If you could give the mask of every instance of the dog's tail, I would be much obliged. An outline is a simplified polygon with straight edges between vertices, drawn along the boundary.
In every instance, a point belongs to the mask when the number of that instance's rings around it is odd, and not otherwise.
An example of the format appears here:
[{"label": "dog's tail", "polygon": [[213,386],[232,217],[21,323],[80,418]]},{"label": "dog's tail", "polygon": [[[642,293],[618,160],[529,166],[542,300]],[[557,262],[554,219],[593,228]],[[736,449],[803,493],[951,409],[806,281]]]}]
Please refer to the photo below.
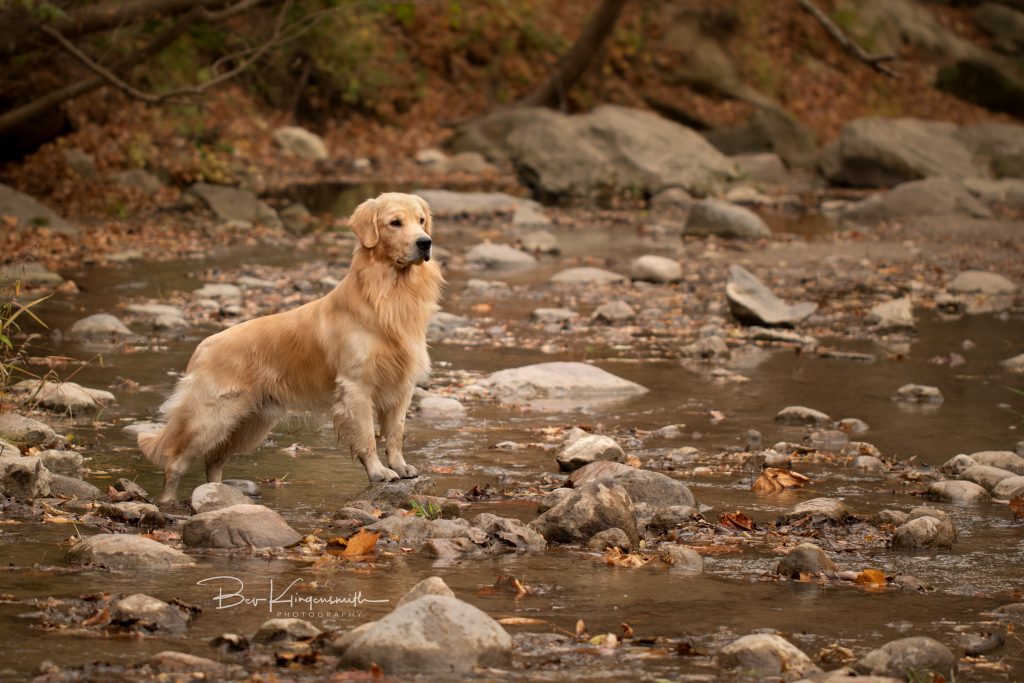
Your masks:
[{"label": "dog's tail", "polygon": [[144,456],[152,463],[160,467],[164,467],[167,463],[167,456],[165,444],[168,427],[164,428],[156,432],[140,433],[137,438],[138,445]]},{"label": "dog's tail", "polygon": [[160,467],[165,467],[172,458],[172,454],[167,447],[174,445],[169,442],[175,429],[175,414],[188,401],[190,385],[193,383],[188,375],[180,379],[172,394],[160,408],[160,412],[168,423],[159,431],[140,433],[137,437],[137,443],[144,456],[152,463]]}]

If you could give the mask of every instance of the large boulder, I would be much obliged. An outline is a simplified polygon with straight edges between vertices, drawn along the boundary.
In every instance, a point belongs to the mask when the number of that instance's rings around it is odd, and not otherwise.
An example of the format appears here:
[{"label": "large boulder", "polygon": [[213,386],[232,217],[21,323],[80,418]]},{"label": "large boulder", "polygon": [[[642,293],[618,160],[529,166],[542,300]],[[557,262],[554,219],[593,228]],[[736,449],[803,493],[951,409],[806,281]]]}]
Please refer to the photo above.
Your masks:
[{"label": "large boulder", "polygon": [[930,177],[924,179],[903,183],[887,192],[871,196],[855,204],[843,212],[842,218],[863,223],[872,224],[893,220],[905,220],[923,216],[968,216],[976,218],[988,218],[992,213],[959,182],[946,177]]},{"label": "large boulder", "polygon": [[579,468],[568,477],[575,487],[592,482],[598,482],[618,485],[625,489],[634,503],[644,503],[656,508],[666,508],[680,506],[696,508],[696,501],[690,489],[682,482],[662,473],[636,468],[615,461],[599,461]]},{"label": "large boulder", "polygon": [[730,266],[726,294],[731,312],[741,323],[749,325],[792,327],[804,320],[817,310],[817,304],[812,302],[801,302],[789,304],[780,299],[751,273],[740,265],[734,264]]},{"label": "large boulder", "polygon": [[668,187],[679,187],[697,195],[705,195],[719,189],[725,181],[737,175],[735,165],[694,131],[650,112],[605,104],[586,114],[568,116],[543,108],[521,108],[495,113],[472,122],[458,131],[453,142],[454,149],[479,151],[493,160],[510,159],[521,178],[541,200],[555,200],[566,197],[598,197],[609,194],[642,194],[651,196]]},{"label": "large boulder", "polygon": [[403,604],[381,619],[359,628],[359,634],[347,644],[341,658],[341,665],[367,668],[375,664],[389,675],[400,673],[468,673],[479,667],[504,667],[510,664],[513,641],[503,627],[481,610],[452,596],[428,594]]},{"label": "large boulder", "polygon": [[18,228],[27,229],[45,227],[54,232],[66,235],[78,235],[79,229],[64,219],[51,209],[27,194],[22,193],[7,185],[0,183],[0,216],[13,216],[17,221]]},{"label": "large boulder", "polygon": [[115,402],[115,396],[109,391],[87,388],[73,382],[52,382],[45,380],[24,380],[12,386],[12,393],[28,404],[36,404],[52,411],[74,415],[97,412],[102,407]]},{"label": "large boulder", "polygon": [[625,532],[634,548],[639,540],[633,502],[625,488],[615,484],[606,485],[600,482],[589,482],[576,487],[558,503],[532,521],[529,526],[539,532],[549,543],[585,543],[594,535],[607,529],[618,528]]},{"label": "large boulder", "polygon": [[837,141],[823,149],[819,164],[826,178],[834,184],[862,187],[888,186],[929,177],[944,176],[957,180],[988,174],[975,163],[971,150],[958,137],[956,124],[905,118],[897,119],[870,117],[854,120],[846,125]]},{"label": "large boulder", "polygon": [[197,548],[246,548],[285,547],[293,545],[301,539],[300,535],[286,523],[278,513],[264,506],[249,504],[239,504],[198,514],[188,519],[182,527],[182,539],[185,546]]},{"label": "large boulder", "polygon": [[998,122],[987,122],[960,129],[958,136],[973,152],[976,163],[982,164],[986,171],[997,178],[1009,177],[1014,178],[1024,178],[1024,125]]},{"label": "large boulder", "polygon": [[480,384],[500,401],[507,403],[555,400],[580,405],[630,397],[646,393],[647,389],[633,382],[620,378],[596,366],[578,362],[549,362],[498,371],[481,380]]},{"label": "large boulder", "polygon": [[801,574],[810,574],[814,575],[826,572],[833,572],[837,570],[837,566],[820,547],[811,543],[803,543],[794,548],[781,558],[776,568],[776,573],[789,578],[799,578]]},{"label": "large boulder", "polygon": [[556,455],[556,461],[561,471],[573,471],[598,460],[611,460],[622,461],[625,457],[623,449],[613,438],[602,435],[587,435],[568,444]]},{"label": "large boulder", "polygon": [[191,564],[191,558],[180,551],[153,540],[141,536],[128,534],[100,534],[83,539],[68,551],[68,559],[74,564],[86,564],[102,566],[114,570],[165,569],[176,566]]}]

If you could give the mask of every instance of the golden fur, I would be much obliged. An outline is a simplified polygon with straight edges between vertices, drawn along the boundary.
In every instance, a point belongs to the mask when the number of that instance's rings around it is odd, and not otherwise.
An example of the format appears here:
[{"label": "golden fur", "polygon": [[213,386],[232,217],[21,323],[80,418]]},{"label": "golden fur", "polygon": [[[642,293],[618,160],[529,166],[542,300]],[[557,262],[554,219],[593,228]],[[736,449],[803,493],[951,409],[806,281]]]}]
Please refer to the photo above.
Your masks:
[{"label": "golden fur", "polygon": [[[443,279],[440,269],[429,257],[432,223],[428,203],[414,195],[387,193],[361,203],[348,221],[358,240],[348,274],[330,294],[296,309],[247,321],[211,336],[199,344],[173,394],[162,408],[168,422],[162,431],[138,436],[139,447],[149,460],[165,468],[165,481],[161,501],[174,500],[181,477],[196,461],[205,461],[207,481],[220,481],[226,458],[254,450],[289,407],[309,408],[329,404],[338,437],[364,465],[371,482],[418,476],[416,470],[405,462],[402,452],[405,418],[415,384],[430,372],[425,333],[429,318],[437,310]],[[378,459],[375,417],[384,439],[387,468]]]}]

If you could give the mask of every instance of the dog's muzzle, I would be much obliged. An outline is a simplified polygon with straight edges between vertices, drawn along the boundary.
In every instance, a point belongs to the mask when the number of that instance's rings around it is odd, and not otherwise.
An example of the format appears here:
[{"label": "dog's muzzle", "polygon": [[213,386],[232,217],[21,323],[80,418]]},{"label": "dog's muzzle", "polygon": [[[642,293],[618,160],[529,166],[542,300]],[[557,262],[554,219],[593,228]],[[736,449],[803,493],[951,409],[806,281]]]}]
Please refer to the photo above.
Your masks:
[{"label": "dog's muzzle", "polygon": [[430,237],[423,236],[416,239],[415,244],[419,253],[422,257],[422,261],[429,261],[431,257],[431,253],[432,241]]}]

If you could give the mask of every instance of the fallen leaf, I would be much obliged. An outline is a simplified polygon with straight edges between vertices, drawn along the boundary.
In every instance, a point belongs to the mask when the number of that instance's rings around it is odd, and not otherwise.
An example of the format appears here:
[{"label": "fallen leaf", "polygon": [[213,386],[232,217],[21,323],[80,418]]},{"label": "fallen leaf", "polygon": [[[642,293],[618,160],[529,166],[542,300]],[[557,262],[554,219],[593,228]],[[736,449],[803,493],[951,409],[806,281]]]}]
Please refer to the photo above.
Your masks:
[{"label": "fallen leaf", "polygon": [[835,642],[827,647],[821,649],[815,656],[815,661],[822,663],[836,666],[840,666],[855,661],[856,657],[851,649],[840,646]]},{"label": "fallen leaf", "polygon": [[531,593],[530,589],[523,584],[516,576],[502,574],[497,577],[494,584],[481,589],[477,593],[481,595],[512,594],[518,599]]},{"label": "fallen leaf", "polygon": [[83,626],[89,627],[92,626],[104,626],[110,623],[111,619],[111,615],[108,609],[104,608],[83,622]]},{"label": "fallen leaf", "polygon": [[886,577],[884,573],[875,569],[865,569],[857,574],[856,583],[865,585],[878,586],[882,586],[886,585]]},{"label": "fallen leaf", "polygon": [[1016,520],[1024,520],[1024,494],[1015,497],[1009,501],[1009,507],[1014,512]]},{"label": "fallen leaf", "polygon": [[810,478],[790,470],[775,468],[765,468],[750,489],[756,493],[776,493],[787,489],[803,487],[810,482]]},{"label": "fallen leaf", "polygon": [[623,622],[624,623],[619,624],[623,631],[623,639],[632,639],[634,636],[634,631],[632,627],[627,623]]},{"label": "fallen leaf", "polygon": [[626,458],[625,464],[631,467],[639,469],[642,467],[642,463],[638,456],[632,454],[628,454]]},{"label": "fallen leaf", "polygon": [[753,531],[756,527],[754,521],[748,515],[738,510],[737,511],[720,515],[718,522],[726,528],[743,531]]},{"label": "fallen leaf", "polygon": [[575,629],[575,633],[578,638],[583,638],[587,636],[587,629],[585,623],[582,619],[578,619]]},{"label": "fallen leaf", "polygon": [[645,557],[635,553],[624,554],[621,549],[616,546],[608,549],[603,557],[604,562],[609,565],[621,567],[634,568],[646,565],[652,560],[652,557]]},{"label": "fallen leaf", "polygon": [[375,547],[381,533],[380,531],[371,532],[361,528],[357,533],[347,539],[347,543],[342,553],[345,556],[356,556],[370,554],[375,552]]},{"label": "fallen leaf", "polygon": [[537,618],[527,617],[504,617],[497,620],[499,624],[506,625],[520,626],[525,625],[542,625],[550,623],[546,620]]}]

